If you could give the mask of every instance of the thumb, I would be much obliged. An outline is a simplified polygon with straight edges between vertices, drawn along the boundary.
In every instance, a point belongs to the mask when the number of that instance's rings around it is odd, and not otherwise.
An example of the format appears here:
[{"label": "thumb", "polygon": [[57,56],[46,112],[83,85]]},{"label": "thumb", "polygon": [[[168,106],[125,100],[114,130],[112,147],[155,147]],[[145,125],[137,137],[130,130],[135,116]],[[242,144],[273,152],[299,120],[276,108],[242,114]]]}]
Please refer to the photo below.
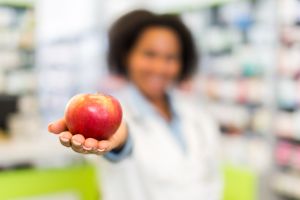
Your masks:
[{"label": "thumb", "polygon": [[62,118],[58,120],[49,124],[48,127],[48,131],[53,133],[58,134],[62,132],[67,130],[67,128],[64,118]]}]

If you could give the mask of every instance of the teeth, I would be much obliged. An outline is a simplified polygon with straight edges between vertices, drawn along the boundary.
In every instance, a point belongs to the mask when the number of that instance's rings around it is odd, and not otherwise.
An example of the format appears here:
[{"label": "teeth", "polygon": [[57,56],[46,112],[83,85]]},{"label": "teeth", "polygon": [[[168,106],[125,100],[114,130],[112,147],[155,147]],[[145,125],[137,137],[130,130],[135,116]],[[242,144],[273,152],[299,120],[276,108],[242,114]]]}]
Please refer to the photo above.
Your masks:
[{"label": "teeth", "polygon": [[149,81],[156,82],[163,82],[163,78],[159,77],[153,77],[149,79],[151,80]]}]

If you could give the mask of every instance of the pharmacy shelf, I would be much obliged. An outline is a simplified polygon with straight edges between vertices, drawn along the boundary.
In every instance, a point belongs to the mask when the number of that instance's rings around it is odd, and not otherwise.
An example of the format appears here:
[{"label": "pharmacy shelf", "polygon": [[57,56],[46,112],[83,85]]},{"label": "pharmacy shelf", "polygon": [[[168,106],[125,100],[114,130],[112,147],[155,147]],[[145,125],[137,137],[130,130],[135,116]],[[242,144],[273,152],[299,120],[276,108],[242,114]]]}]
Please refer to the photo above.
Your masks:
[{"label": "pharmacy shelf", "polygon": [[42,137],[38,139],[32,140],[4,140],[0,141],[0,167],[10,167],[16,165],[22,164],[26,164],[39,165],[39,164],[46,165],[59,165],[59,163],[65,163],[60,161],[69,160],[79,159],[83,156],[75,153],[70,149],[66,148],[61,145],[56,137],[51,135],[53,137]]}]

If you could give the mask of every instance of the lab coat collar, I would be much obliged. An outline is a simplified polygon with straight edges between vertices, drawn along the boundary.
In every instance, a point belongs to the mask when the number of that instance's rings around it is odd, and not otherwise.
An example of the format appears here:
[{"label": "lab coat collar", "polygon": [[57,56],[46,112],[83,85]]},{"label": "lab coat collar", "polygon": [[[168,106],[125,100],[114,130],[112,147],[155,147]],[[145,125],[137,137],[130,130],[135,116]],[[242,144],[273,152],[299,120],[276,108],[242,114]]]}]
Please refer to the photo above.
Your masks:
[{"label": "lab coat collar", "polygon": [[[133,83],[129,83],[127,87],[127,93],[132,105],[136,105],[132,107],[132,113],[136,119],[142,119],[145,114],[149,115],[150,116],[157,116],[157,112],[155,109],[139,90]],[[172,113],[172,117],[174,117],[178,116],[177,108],[176,104],[175,91],[174,87],[170,87],[167,91],[167,97],[170,104],[171,111]]]}]

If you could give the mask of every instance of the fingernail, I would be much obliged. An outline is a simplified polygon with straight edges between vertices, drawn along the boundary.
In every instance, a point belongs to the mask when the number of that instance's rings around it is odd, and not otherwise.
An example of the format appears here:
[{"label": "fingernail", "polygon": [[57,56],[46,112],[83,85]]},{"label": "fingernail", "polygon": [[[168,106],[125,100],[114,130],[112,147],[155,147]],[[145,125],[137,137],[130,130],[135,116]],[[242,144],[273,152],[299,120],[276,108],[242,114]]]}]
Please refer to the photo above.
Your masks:
[{"label": "fingernail", "polygon": [[103,148],[105,149],[97,149],[98,152],[103,152],[107,149]]},{"label": "fingernail", "polygon": [[50,123],[48,126],[48,130],[50,130],[52,125],[54,124]]},{"label": "fingernail", "polygon": [[81,144],[79,141],[73,140],[72,143],[77,146],[80,146]]},{"label": "fingernail", "polygon": [[83,149],[89,151],[93,148],[89,147],[83,146]]},{"label": "fingernail", "polygon": [[69,139],[67,138],[61,137],[61,140],[66,143],[67,142],[69,142]]}]

